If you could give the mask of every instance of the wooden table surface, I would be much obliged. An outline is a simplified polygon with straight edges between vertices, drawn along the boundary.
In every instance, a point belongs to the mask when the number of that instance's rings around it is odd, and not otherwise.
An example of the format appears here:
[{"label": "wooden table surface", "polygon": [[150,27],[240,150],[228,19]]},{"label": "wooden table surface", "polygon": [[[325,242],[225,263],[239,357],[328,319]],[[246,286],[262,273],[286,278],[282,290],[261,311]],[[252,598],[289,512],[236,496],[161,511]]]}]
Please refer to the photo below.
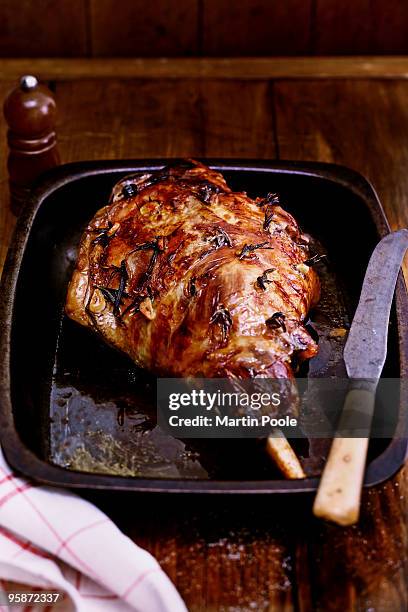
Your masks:
[{"label": "wooden table surface", "polygon": [[[392,229],[408,226],[408,58],[342,58],[335,59],[169,60],[11,60],[0,63],[0,98],[4,97],[20,74],[33,73],[48,81],[55,92],[59,108],[58,131],[60,151],[64,162],[89,159],[191,156],[205,156],[315,160],[345,164],[368,176],[378,191]],[[364,492],[361,519],[357,526],[345,529],[312,519],[310,498],[173,497],[122,495],[100,495],[96,500],[136,542],[152,551],[179,589],[191,611],[293,610],[398,612],[407,610],[408,538],[408,472],[406,468],[387,483]],[[2,264],[14,222],[8,207],[4,121],[0,122],[0,231]]]}]

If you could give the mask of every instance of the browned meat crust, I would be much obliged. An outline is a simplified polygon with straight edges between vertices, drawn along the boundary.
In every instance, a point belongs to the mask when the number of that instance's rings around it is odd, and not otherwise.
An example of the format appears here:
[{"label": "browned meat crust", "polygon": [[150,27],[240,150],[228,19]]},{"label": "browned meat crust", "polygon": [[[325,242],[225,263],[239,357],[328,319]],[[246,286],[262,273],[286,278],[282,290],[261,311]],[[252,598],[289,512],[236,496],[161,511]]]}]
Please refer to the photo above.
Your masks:
[{"label": "browned meat crust", "polygon": [[199,163],[189,161],[153,174],[136,175],[122,180],[114,189],[111,203],[98,211],[82,237],[77,264],[68,289],[66,312],[73,319],[99,333],[107,342],[128,354],[137,364],[158,373],[172,376],[233,377],[263,376],[276,377],[292,377],[291,362],[295,353],[300,359],[312,357],[318,349],[302,323],[309,310],[319,299],[319,280],[313,268],[305,264],[309,256],[306,242],[292,216],[281,208],[274,194],[253,200],[244,193],[231,192],[221,174]]}]

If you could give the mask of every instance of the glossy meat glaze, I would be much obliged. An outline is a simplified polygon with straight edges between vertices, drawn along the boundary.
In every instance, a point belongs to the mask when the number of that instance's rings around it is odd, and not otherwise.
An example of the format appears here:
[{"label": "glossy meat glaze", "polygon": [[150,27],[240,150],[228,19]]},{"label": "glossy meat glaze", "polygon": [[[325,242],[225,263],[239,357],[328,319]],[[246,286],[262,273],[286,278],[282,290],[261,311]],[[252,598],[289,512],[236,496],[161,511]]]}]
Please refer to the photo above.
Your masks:
[{"label": "glossy meat glaze", "polygon": [[275,194],[253,200],[244,193],[231,191],[221,174],[196,161],[185,161],[157,172],[126,177],[115,186],[110,203],[98,211],[86,229],[81,241],[77,263],[68,290],[66,312],[71,318],[101,335],[105,341],[128,354],[137,365],[166,376],[229,377],[292,377],[294,361],[312,357],[318,349],[303,324],[309,310],[319,299],[320,284],[308,251],[308,242],[291,215],[282,209]]}]

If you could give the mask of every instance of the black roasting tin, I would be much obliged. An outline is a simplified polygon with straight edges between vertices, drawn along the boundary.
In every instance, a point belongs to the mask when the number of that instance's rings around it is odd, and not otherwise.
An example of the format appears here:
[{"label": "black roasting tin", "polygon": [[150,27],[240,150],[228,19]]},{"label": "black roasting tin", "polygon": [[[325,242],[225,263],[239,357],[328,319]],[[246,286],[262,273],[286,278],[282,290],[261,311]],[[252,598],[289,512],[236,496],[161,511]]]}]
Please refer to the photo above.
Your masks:
[{"label": "black roasting tin", "polygon": [[[156,427],[155,377],[135,367],[127,357],[110,348],[88,330],[67,319],[63,312],[67,285],[73,266],[81,233],[98,208],[106,204],[115,182],[133,172],[158,170],[170,160],[82,162],[61,166],[48,173],[39,184],[18,221],[2,279],[0,314],[1,325],[0,356],[1,444],[9,464],[17,471],[37,481],[63,487],[95,489],[187,493],[276,493],[309,492],[317,489],[319,442],[310,449],[306,440],[294,441],[295,450],[306,459],[308,479],[290,481],[283,479],[266,456],[261,440],[175,440]],[[369,257],[378,240],[390,231],[374,189],[361,175],[345,167],[320,163],[213,159],[204,161],[222,172],[231,187],[257,197],[278,191],[282,204],[313,237],[316,247],[328,253],[327,262],[319,266],[323,286],[322,301],[310,317],[315,332],[319,337],[320,354],[298,374],[302,376],[344,376],[343,350],[345,337],[331,337],[330,328],[348,328],[354,313]],[[391,316],[387,358],[383,377],[406,378],[408,358],[408,298],[404,279],[400,273]],[[404,463],[407,441],[396,432],[393,438],[371,440],[364,485],[373,486],[392,476]],[[404,397],[400,397],[399,420],[403,419]]]}]

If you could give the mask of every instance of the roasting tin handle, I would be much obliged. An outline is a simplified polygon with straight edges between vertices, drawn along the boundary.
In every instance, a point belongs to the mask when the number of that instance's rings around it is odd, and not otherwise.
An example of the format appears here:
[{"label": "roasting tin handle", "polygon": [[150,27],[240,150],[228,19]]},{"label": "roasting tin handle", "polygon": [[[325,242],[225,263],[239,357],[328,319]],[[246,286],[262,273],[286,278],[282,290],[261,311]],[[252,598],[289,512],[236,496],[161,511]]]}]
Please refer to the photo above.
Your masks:
[{"label": "roasting tin handle", "polygon": [[30,192],[30,188],[42,173],[60,163],[55,132],[56,106],[54,96],[48,88],[31,75],[26,75],[21,78],[18,86],[10,92],[4,103],[4,115],[9,129],[7,136],[9,148],[8,164],[10,191],[10,202],[12,211],[17,215]]}]

